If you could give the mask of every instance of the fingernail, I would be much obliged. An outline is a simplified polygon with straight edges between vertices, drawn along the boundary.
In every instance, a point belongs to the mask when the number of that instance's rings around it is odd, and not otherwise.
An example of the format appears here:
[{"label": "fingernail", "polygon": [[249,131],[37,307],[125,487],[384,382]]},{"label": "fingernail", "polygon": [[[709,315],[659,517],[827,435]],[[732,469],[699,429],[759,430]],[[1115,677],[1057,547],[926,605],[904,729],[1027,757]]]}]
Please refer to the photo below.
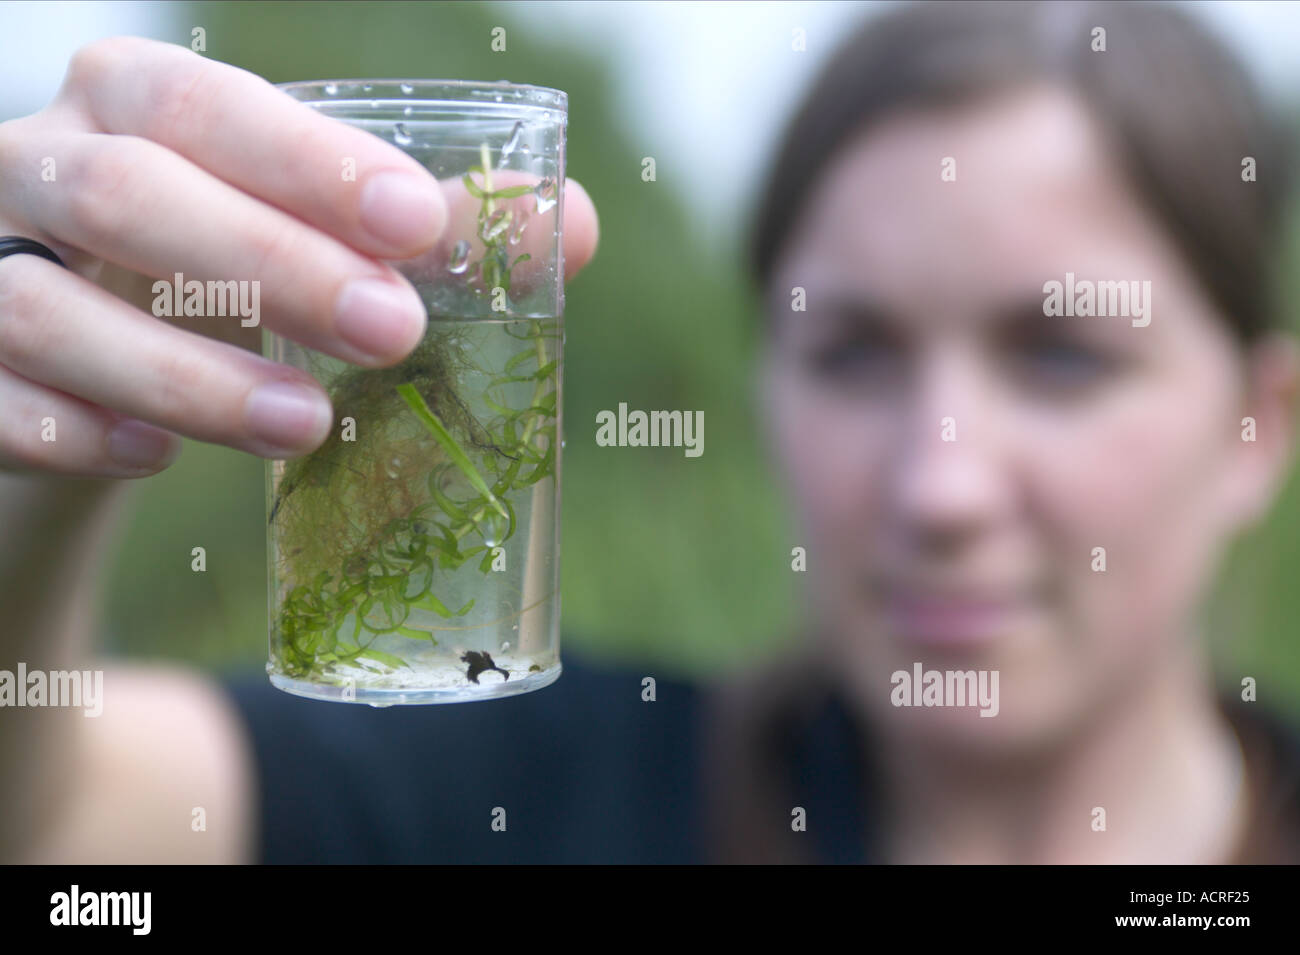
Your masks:
[{"label": "fingernail", "polygon": [[257,386],[250,394],[245,405],[245,423],[252,435],[266,446],[263,450],[294,452],[324,439],[332,424],[332,412],[327,400],[316,390],[292,382],[278,381]]},{"label": "fingernail", "polygon": [[110,458],[121,467],[134,470],[142,469],[159,470],[170,464],[179,451],[180,442],[168,432],[137,420],[126,420],[118,423],[110,432],[108,438],[108,450]]},{"label": "fingernail", "polygon": [[404,248],[430,246],[440,237],[446,225],[448,213],[436,180],[403,172],[387,171],[372,175],[363,188],[360,201],[360,219],[364,228],[381,241]]},{"label": "fingernail", "polygon": [[415,347],[424,333],[425,310],[417,294],[408,286],[398,286],[378,279],[358,279],[347,283],[338,299],[335,326],[337,333],[350,345],[377,360],[395,360]]}]

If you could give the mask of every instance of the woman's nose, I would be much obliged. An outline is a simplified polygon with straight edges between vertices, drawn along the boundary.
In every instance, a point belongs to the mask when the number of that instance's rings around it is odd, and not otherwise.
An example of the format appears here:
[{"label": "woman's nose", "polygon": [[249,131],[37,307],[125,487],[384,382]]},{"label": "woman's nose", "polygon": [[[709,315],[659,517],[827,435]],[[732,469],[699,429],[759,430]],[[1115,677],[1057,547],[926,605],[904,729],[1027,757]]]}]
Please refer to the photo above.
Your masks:
[{"label": "woman's nose", "polygon": [[1014,503],[1014,480],[1006,450],[1009,436],[1005,409],[1000,409],[996,384],[974,361],[957,352],[930,357],[919,365],[912,383],[910,400],[899,409],[897,452],[891,471],[889,507],[894,521],[907,535],[927,539],[955,540],[975,535],[1008,515]]}]

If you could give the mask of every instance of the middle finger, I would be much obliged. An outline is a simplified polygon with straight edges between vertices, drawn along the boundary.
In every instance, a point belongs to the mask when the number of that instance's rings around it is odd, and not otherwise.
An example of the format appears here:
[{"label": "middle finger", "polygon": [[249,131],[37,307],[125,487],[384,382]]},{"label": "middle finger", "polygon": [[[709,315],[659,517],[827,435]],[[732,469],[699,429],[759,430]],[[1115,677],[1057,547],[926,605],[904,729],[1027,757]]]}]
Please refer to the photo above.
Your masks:
[{"label": "middle finger", "polygon": [[[17,192],[24,218],[60,241],[147,276],[170,280],[179,271],[186,281],[256,281],[266,326],[304,345],[370,368],[394,363],[411,350],[424,332],[425,309],[414,289],[391,267],[366,257],[286,213],[244,193],[158,144],[137,137],[64,132],[42,142],[39,150],[57,160],[58,179],[39,190]],[[0,179],[17,173],[13,166],[40,169],[35,157],[0,156]]]}]

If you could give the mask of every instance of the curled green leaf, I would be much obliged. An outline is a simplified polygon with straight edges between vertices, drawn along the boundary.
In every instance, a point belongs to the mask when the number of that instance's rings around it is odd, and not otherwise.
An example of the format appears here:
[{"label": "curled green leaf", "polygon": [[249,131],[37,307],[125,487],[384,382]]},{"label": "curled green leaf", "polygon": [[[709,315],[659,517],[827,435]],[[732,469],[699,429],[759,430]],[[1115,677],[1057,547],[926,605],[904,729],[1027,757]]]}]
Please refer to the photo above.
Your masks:
[{"label": "curled green leaf", "polygon": [[462,471],[475,489],[488,498],[489,503],[503,516],[507,516],[506,511],[486,483],[463,450],[432,411],[414,386],[408,383],[398,386],[397,390],[443,448],[452,460]]}]

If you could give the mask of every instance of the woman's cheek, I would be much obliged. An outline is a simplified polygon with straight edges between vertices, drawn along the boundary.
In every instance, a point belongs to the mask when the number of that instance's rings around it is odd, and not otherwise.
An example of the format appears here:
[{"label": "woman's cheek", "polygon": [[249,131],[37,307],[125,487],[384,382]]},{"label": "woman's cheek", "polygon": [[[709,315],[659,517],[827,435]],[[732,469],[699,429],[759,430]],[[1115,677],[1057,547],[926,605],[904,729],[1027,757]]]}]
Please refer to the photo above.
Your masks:
[{"label": "woman's cheek", "polygon": [[1217,545],[1208,492],[1218,460],[1212,425],[1182,391],[1136,391],[1080,413],[1041,418],[1031,426],[1034,445],[1042,449],[1029,465],[1032,476],[1027,482],[1036,513],[1040,514],[1058,563],[1065,646],[1108,670],[1152,659],[1171,640],[1182,638],[1197,595],[1210,577]]},{"label": "woman's cheek", "polygon": [[860,402],[832,399],[809,387],[792,385],[778,391],[778,402],[772,413],[777,429],[778,447],[798,539],[791,544],[805,547],[808,564],[804,582],[823,619],[839,621],[860,611],[857,584],[868,559],[879,502],[883,448],[888,440],[887,427],[878,420],[881,414]]},{"label": "woman's cheek", "polygon": [[786,430],[785,455],[801,527],[837,560],[848,558],[847,547],[860,558],[876,507],[879,486],[881,427],[873,424],[871,413],[861,408],[823,401],[808,400],[802,409],[792,409]]}]

